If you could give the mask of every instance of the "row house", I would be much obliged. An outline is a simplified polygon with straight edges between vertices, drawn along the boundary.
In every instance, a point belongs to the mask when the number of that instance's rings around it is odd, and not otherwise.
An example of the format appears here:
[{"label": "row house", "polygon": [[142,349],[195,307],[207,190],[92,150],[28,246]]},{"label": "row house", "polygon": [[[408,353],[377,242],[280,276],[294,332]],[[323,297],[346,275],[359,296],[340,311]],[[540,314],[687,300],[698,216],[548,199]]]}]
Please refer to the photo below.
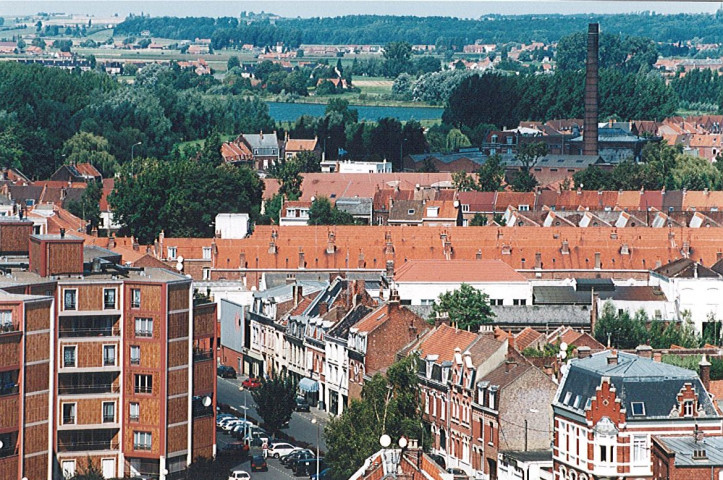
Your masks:
[{"label": "row house", "polygon": [[553,462],[555,480],[606,478],[612,476],[619,478],[672,478],[654,476],[654,470],[660,471],[660,465],[654,467],[653,437],[704,435],[721,435],[721,416],[714,406],[707,389],[710,376],[710,364],[704,359],[700,364],[701,378],[693,371],[655,361],[649,348],[638,348],[638,355],[614,351],[604,351],[587,357],[589,351],[581,350],[581,357],[570,361],[553,400],[554,422]]},{"label": "row house", "polygon": [[484,478],[496,478],[499,452],[510,450],[548,450],[551,434],[550,421],[551,415],[550,406],[555,390],[552,380],[509,347],[507,337],[499,337],[491,333],[475,333],[457,330],[444,323],[426,336],[415,350],[420,354],[419,374],[424,402],[424,418],[432,424],[433,451],[445,456],[448,466],[456,466],[469,474]]},{"label": "row house", "polygon": [[[212,458],[215,454],[214,416],[216,401],[214,368],[216,305],[194,303],[191,279],[164,269],[128,269],[116,263],[116,253],[84,247],[83,239],[62,233],[58,235],[30,235],[24,253],[28,267],[10,266],[11,274],[0,280],[0,303],[7,303],[8,316],[4,316],[0,347],[13,348],[13,341],[22,332],[15,357],[4,357],[11,364],[1,366],[2,389],[22,404],[13,414],[1,415],[8,424],[0,427],[0,467],[5,473],[2,478],[54,478],[71,476],[91,462],[107,478],[144,475],[174,476],[198,457]],[[12,227],[1,225],[1,237],[13,238]],[[18,473],[5,470],[13,461]],[[23,430],[9,425],[11,420]],[[3,460],[14,455],[14,461]]]}]

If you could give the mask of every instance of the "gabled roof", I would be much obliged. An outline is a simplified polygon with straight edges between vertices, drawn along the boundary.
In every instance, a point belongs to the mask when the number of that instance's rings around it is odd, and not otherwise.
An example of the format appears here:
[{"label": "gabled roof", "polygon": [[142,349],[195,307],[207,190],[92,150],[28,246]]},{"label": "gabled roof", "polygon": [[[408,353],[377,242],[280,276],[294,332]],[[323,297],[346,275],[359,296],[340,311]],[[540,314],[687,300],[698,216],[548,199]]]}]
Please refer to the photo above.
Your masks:
[{"label": "gabled roof", "polygon": [[469,213],[478,212],[490,212],[494,211],[495,203],[497,192],[484,192],[471,191],[467,192],[460,192],[456,195],[461,205],[469,205]]},{"label": "gabled roof", "polygon": [[483,283],[514,282],[527,283],[525,277],[518,273],[512,268],[500,260],[410,260],[399,268],[395,273],[394,280],[398,283]]},{"label": "gabled roof", "polygon": [[520,351],[522,351],[528,347],[538,342],[545,337],[543,334],[529,327],[525,327],[522,331],[515,335],[514,340],[515,347]]},{"label": "gabled roof", "polygon": [[403,173],[303,173],[302,192],[301,200],[310,200],[312,196],[317,197],[324,196],[331,199],[342,197],[360,197],[373,198],[378,189],[397,187],[401,190],[413,190],[418,186],[438,186],[442,188],[452,188],[452,177],[450,173]]},{"label": "gabled roof", "polygon": [[425,202],[418,200],[399,200],[394,202],[391,208],[390,207],[388,222],[409,222],[420,223],[424,215]]},{"label": "gabled roof", "polygon": [[286,140],[285,147],[286,152],[290,152],[311,151],[317,147],[318,141],[316,138],[312,139],[292,139],[290,138]]},{"label": "gabled roof", "polygon": [[428,355],[438,355],[437,363],[448,361],[454,360],[454,351],[457,347],[462,351],[466,350],[477,340],[478,334],[463,330],[456,329],[445,324],[442,324],[430,332],[418,347],[421,359],[425,359]]},{"label": "gabled roof", "polygon": [[252,149],[278,149],[279,147],[278,139],[276,135],[276,131],[271,133],[249,134],[243,134],[242,136]]},{"label": "gabled roof", "polygon": [[515,349],[510,349],[507,360],[479,380],[488,382],[492,386],[497,386],[502,389],[511,384],[526,372],[532,369],[536,368],[520,354]]},{"label": "gabled roof", "polygon": [[654,272],[662,276],[670,278],[721,278],[721,275],[715,271],[704,266],[688,258],[681,258],[655,269]]}]

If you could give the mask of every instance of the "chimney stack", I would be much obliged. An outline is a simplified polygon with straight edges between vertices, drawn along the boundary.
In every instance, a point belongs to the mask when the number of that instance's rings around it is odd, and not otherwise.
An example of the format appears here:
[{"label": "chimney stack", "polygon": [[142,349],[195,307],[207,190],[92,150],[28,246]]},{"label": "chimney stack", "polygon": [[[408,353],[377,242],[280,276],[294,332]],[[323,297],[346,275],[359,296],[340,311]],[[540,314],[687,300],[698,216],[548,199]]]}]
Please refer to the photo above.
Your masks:
[{"label": "chimney stack", "polygon": [[710,391],[710,375],[711,363],[707,359],[707,355],[704,354],[699,364],[700,378],[702,383],[706,390],[706,391]]},{"label": "chimney stack", "polygon": [[577,355],[579,359],[582,359],[587,358],[591,356],[591,350],[589,346],[581,346],[577,348]]},{"label": "chimney stack", "polygon": [[607,357],[607,364],[612,365],[617,365],[618,363],[618,354],[616,350],[612,350],[608,356]]},{"label": "chimney stack", "polygon": [[584,101],[584,120],[583,143],[583,155],[598,155],[598,71],[599,59],[598,54],[599,24],[595,23],[590,23],[588,29],[587,56]]},{"label": "chimney stack", "polygon": [[647,345],[640,345],[636,347],[636,353],[639,357],[644,358],[652,359],[653,355],[653,350],[651,346]]}]

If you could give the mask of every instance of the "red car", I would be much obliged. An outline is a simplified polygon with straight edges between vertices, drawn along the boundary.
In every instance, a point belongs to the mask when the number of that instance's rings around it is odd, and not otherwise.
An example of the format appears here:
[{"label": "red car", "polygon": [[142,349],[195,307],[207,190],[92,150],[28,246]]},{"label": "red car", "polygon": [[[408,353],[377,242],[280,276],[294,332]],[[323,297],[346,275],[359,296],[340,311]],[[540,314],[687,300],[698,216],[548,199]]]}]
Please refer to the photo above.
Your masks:
[{"label": "red car", "polygon": [[261,386],[261,382],[258,378],[250,377],[242,382],[242,385],[246,388],[253,389],[258,388]]}]

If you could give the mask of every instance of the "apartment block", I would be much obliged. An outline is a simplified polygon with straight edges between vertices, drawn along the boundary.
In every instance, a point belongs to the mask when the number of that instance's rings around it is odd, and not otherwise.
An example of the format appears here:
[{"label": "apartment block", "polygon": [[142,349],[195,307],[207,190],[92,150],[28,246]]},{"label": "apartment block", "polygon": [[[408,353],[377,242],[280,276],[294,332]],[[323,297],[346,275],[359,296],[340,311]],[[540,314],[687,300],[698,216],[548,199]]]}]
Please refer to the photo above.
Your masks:
[{"label": "apartment block", "polygon": [[[216,401],[215,366],[216,304],[194,304],[192,279],[171,270],[160,268],[129,268],[119,264],[116,254],[105,249],[84,247],[84,240],[62,232],[58,235],[29,235],[25,261],[8,261],[0,287],[0,478],[60,478],[84,470],[92,461],[106,478],[147,475],[163,478],[180,471],[197,458],[215,455],[215,432],[214,417]],[[0,224],[0,237],[4,237],[7,225]]]}]

